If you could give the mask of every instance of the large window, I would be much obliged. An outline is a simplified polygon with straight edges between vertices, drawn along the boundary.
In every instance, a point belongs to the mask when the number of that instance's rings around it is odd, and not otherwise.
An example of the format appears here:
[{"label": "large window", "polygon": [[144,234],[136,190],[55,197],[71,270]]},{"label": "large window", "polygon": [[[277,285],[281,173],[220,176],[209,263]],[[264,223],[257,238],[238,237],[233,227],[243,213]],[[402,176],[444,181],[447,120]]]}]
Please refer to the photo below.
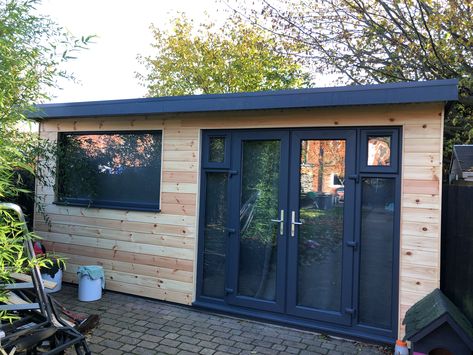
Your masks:
[{"label": "large window", "polygon": [[57,176],[57,203],[84,206],[155,211],[159,209],[160,176],[161,170],[161,145],[162,135],[160,131],[135,132],[79,133],[64,133],[59,136],[58,165]]}]

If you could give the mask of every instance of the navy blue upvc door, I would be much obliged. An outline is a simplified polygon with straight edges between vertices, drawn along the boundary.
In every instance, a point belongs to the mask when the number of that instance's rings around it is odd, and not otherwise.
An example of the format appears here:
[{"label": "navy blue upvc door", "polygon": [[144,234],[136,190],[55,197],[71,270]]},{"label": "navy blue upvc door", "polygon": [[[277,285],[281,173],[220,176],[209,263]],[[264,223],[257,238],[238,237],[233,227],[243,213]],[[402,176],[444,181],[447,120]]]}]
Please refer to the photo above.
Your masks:
[{"label": "navy blue upvc door", "polygon": [[284,312],[286,249],[286,212],[287,200],[289,144],[289,133],[284,131],[237,131],[232,136],[232,177],[229,182],[233,201],[230,208],[230,223],[232,231],[229,242],[228,277],[226,281],[227,301],[230,304],[254,308],[267,311]]},{"label": "navy blue upvc door", "polygon": [[289,229],[287,257],[287,314],[334,323],[350,325],[354,311],[352,303],[353,276],[352,271],[354,244],[354,215],[356,132],[352,130],[318,131],[301,130],[292,132],[291,141],[291,150],[289,198]]}]

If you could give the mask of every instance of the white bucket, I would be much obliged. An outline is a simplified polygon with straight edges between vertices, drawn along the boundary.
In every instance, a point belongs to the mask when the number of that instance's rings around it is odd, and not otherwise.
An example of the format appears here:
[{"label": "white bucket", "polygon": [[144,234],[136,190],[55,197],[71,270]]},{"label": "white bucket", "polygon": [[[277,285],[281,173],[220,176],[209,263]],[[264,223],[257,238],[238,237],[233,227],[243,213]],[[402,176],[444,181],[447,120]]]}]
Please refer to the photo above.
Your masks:
[{"label": "white bucket", "polygon": [[79,280],[78,297],[79,301],[83,301],[86,302],[91,301],[95,301],[101,299],[102,295],[102,282],[101,278],[94,280],[90,279],[89,275],[82,275]]},{"label": "white bucket", "polygon": [[56,282],[56,286],[52,289],[46,288],[47,287],[44,288],[46,293],[52,293],[60,291],[62,287],[62,281],[63,273],[61,269],[59,269],[53,277],[45,273],[41,275],[43,280]]}]

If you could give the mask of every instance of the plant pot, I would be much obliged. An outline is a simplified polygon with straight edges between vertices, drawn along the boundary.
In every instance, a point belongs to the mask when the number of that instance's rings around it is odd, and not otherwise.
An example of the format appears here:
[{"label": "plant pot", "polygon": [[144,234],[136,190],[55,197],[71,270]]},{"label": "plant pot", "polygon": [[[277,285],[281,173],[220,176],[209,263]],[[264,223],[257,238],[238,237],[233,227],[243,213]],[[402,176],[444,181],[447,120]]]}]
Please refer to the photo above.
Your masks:
[{"label": "plant pot", "polygon": [[63,272],[60,268],[53,277],[45,273],[42,273],[41,275],[43,279],[44,280],[56,282],[56,286],[53,289],[45,288],[45,292],[48,293],[52,293],[60,291],[62,287],[62,282]]}]

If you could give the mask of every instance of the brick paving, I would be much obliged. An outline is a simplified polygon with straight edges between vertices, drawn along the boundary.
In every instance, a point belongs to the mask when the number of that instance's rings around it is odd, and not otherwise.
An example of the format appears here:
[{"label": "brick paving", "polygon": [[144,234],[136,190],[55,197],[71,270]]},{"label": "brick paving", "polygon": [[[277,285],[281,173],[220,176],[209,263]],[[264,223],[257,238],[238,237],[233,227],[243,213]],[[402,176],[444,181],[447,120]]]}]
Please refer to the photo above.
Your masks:
[{"label": "brick paving", "polygon": [[323,354],[338,355],[355,354],[372,355],[393,353],[381,347],[328,336],[321,334],[259,322],[216,314],[173,304],[119,293],[105,291],[101,300],[94,302],[78,302],[77,297],[77,287],[70,285],[63,285],[63,290],[55,295],[56,299],[63,303],[67,308],[75,312],[96,313],[102,318],[100,324],[87,338],[93,354],[175,354],[182,355],[195,354],[210,355],[233,354],[298,354],[302,355],[315,354]]}]

